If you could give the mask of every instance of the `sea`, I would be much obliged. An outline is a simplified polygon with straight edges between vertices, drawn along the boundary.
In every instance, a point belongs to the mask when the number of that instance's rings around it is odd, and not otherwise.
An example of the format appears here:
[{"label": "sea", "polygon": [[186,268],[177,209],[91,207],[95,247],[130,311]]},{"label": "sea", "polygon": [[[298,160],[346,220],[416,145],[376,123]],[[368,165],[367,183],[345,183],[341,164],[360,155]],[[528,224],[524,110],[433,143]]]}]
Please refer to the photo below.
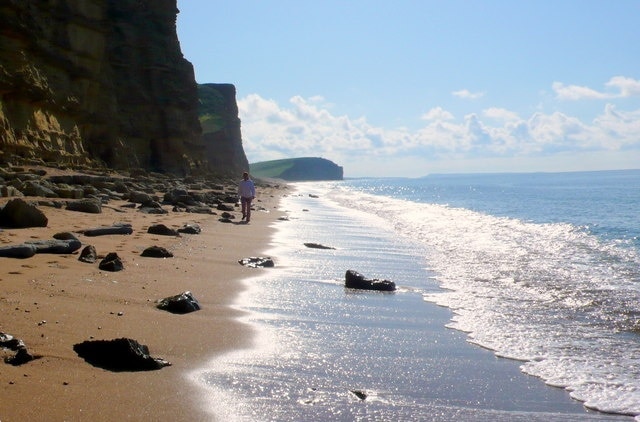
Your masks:
[{"label": "sea", "polygon": [[[367,178],[338,181],[293,183],[276,212],[282,215],[267,254],[277,263],[274,268],[258,269],[234,305],[243,312],[242,320],[254,328],[255,338],[251,347],[218,356],[194,375],[206,397],[207,409],[221,420],[254,421],[525,421],[640,420],[640,170],[590,172],[432,175],[421,178]],[[399,288],[394,292],[358,291],[344,288],[344,272],[350,268],[367,277],[393,280]]]}]

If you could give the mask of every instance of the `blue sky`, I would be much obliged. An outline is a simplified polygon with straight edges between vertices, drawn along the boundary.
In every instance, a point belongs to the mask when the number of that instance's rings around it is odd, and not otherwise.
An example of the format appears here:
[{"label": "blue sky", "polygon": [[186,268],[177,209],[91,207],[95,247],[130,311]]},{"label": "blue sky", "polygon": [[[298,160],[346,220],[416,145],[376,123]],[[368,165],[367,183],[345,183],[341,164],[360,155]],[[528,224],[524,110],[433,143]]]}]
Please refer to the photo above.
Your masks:
[{"label": "blue sky", "polygon": [[301,156],[321,156],[344,166],[345,176],[421,176],[431,173],[562,171],[640,168],[640,0],[521,0],[517,1],[345,0],[178,0],[178,34],[184,56],[193,63],[198,83],[231,83],[236,86],[245,152],[250,162]]}]

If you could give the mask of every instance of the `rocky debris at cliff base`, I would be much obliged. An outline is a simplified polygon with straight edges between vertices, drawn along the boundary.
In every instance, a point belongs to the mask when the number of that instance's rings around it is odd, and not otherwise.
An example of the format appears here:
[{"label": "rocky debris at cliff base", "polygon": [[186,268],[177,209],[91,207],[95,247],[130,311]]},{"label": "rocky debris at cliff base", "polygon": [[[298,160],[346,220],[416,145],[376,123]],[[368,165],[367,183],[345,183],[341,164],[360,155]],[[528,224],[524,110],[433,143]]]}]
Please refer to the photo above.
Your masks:
[{"label": "rocky debris at cliff base", "polygon": [[116,372],[129,371],[140,371],[157,370],[172,364],[164,359],[151,357],[148,347],[133,339],[123,338],[110,340],[100,340],[86,341],[74,345],[73,348],[78,355],[91,365],[104,369]]},{"label": "rocky debris at cliff base", "polygon": [[102,205],[100,201],[95,199],[81,199],[81,200],[69,202],[67,204],[66,209],[70,211],[74,211],[94,214],[98,214],[102,213]]},{"label": "rocky debris at cliff base", "polygon": [[0,211],[0,226],[4,227],[15,228],[46,227],[48,223],[48,220],[44,213],[34,205],[29,203],[23,199],[19,198],[16,198],[9,201]]},{"label": "rocky debris at cliff base", "polygon": [[273,259],[269,257],[249,257],[247,258],[243,258],[238,261],[241,265],[252,268],[270,268],[275,266]]},{"label": "rocky debris at cliff base", "polygon": [[396,291],[396,286],[394,282],[389,280],[373,279],[368,279],[361,274],[353,270],[347,270],[345,274],[345,287],[349,288],[358,289],[382,291]]},{"label": "rocky debris at cliff base", "polygon": [[190,291],[186,291],[180,294],[162,299],[158,303],[157,308],[166,311],[177,314],[184,314],[193,312],[201,309],[201,308],[198,302]]}]

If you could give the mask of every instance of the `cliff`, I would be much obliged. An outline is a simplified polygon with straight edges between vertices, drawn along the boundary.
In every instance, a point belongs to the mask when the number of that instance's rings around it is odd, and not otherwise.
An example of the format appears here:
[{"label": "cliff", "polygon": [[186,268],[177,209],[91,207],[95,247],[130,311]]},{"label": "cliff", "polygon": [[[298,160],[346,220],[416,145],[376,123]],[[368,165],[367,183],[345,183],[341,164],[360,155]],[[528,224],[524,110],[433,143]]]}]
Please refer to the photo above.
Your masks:
[{"label": "cliff", "polygon": [[[192,65],[182,55],[176,31],[177,0],[59,0],[41,1],[3,0],[0,4],[0,153],[0,164],[16,157],[72,164],[100,164],[117,169],[142,168],[155,171],[179,174],[211,171],[205,156],[216,156],[205,145],[198,117],[198,93]],[[216,165],[230,161],[217,156]]]},{"label": "cliff", "polygon": [[251,175],[258,178],[270,178],[281,179],[287,181],[309,181],[332,180],[343,180],[343,168],[331,161],[323,158],[315,157],[303,157],[299,158],[295,158],[260,162],[251,164]]},{"label": "cliff", "polygon": [[202,136],[205,147],[205,158],[212,169],[220,169],[219,173],[233,173],[237,175],[249,169],[249,164],[242,146],[241,127],[236,99],[236,87],[231,84],[215,84],[211,83],[198,85],[199,109],[199,117],[203,132]]}]

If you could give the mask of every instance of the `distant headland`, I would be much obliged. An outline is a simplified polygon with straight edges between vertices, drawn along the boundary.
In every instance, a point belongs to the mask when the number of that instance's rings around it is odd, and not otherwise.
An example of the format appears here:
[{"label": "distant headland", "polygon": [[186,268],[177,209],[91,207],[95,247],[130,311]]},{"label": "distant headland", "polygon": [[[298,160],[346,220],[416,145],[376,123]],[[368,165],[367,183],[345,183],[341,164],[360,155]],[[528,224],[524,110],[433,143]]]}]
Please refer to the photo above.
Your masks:
[{"label": "distant headland", "polygon": [[281,179],[287,181],[310,181],[333,180],[343,180],[343,168],[332,161],[323,158],[315,157],[301,157],[260,162],[250,164],[250,170],[253,176],[259,178],[264,178]]}]

